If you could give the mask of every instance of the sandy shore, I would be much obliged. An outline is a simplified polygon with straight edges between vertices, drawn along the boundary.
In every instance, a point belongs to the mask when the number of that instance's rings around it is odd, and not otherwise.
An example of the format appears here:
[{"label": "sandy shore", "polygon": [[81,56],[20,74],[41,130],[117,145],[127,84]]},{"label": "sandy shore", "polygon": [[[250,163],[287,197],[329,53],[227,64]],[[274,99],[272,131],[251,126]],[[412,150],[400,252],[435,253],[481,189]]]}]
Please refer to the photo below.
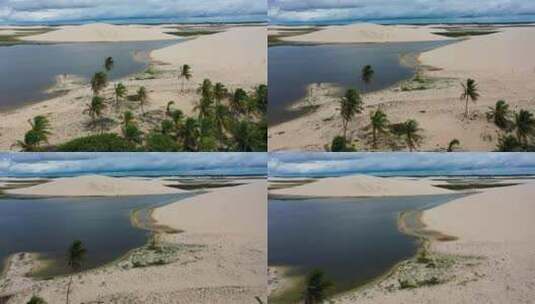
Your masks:
[{"label": "sandy shore", "polygon": [[[185,231],[181,233],[159,233],[159,242],[165,246],[178,246],[179,249],[173,263],[163,265],[133,268],[123,267],[123,262],[80,274],[74,278],[71,296],[72,303],[150,303],[160,304],[175,303],[226,303],[256,303],[255,297],[260,297],[266,303],[267,281],[266,199],[264,194],[266,190],[266,182],[259,182],[248,185],[221,189],[177,202],[155,210],[153,215],[159,225],[165,225]],[[65,299],[65,292],[68,278],[61,278],[39,281],[23,276],[35,266],[30,255],[18,255],[13,258],[7,277],[0,280],[0,294],[14,295],[7,304],[25,303],[32,294],[38,294],[50,303],[62,303]]]},{"label": "sandy shore", "polygon": [[424,212],[422,219],[427,229],[437,231],[458,238],[453,241],[444,242],[433,240],[429,246],[430,256],[438,266],[433,270],[422,268],[420,272],[440,272],[440,268],[444,267],[442,275],[436,277],[440,283],[433,286],[399,289],[399,281],[402,271],[395,271],[392,275],[373,287],[356,292],[344,295],[336,299],[334,303],[502,303],[530,303],[535,296],[535,277],[533,273],[535,266],[534,250],[535,246],[535,231],[532,216],[535,212],[535,204],[532,199],[535,192],[534,183],[490,190],[459,199]]},{"label": "sandy shore", "polygon": [[[136,117],[136,123],[145,132],[155,129],[164,118],[166,105],[171,100],[175,101],[174,108],[182,110],[185,115],[192,115],[194,106],[200,98],[197,89],[203,79],[208,78],[215,82],[223,82],[230,91],[240,87],[249,91],[259,84],[266,84],[266,32],[263,26],[230,27],[222,26],[212,29],[222,31],[214,34],[195,37],[166,48],[152,52],[150,73],[144,71],[110,83],[103,93],[109,105],[102,114],[111,120],[106,130],[121,134],[121,114],[127,110],[132,111]],[[58,77],[56,85],[49,91],[61,93],[57,97],[0,113],[0,150],[19,150],[14,145],[18,140],[22,140],[26,131],[30,128],[28,120],[38,115],[44,115],[50,119],[52,131],[49,142],[53,145],[78,137],[98,133],[90,124],[90,117],[82,113],[92,97],[88,78],[81,80],[76,77]],[[142,86],[146,87],[148,94],[148,103],[145,107],[146,116],[142,118],[139,103],[135,101],[124,101],[118,112],[113,108],[114,99],[113,86],[120,81],[127,87],[128,95],[133,95]],[[192,67],[193,78],[185,83],[184,92],[180,90],[182,83],[177,81],[179,65],[188,64]],[[84,38],[81,27],[72,27],[71,31]],[[137,33],[136,26],[129,26],[127,32]],[[109,33],[105,31],[104,36],[115,35],[113,31]],[[153,29],[149,31],[159,31],[164,29]],[[93,34],[82,39],[89,39]]]},{"label": "sandy shore", "polygon": [[118,178],[105,176],[91,175],[63,178],[54,179],[48,182],[30,187],[19,188],[5,191],[5,194],[27,196],[119,196],[142,195],[152,195],[163,194],[182,193],[187,191],[164,186],[160,181],[142,180],[131,178]]},{"label": "sandy shore", "polygon": [[[499,33],[474,37],[422,54],[419,58],[420,63],[418,70],[425,83],[425,89],[403,89],[403,87],[418,87],[418,83],[411,81],[401,83],[388,89],[363,95],[365,107],[363,113],[356,116],[350,124],[350,133],[358,150],[371,150],[370,138],[367,131],[362,129],[370,124],[369,113],[380,107],[386,114],[391,123],[403,122],[408,119],[416,119],[422,129],[423,141],[418,149],[424,151],[444,151],[452,139],[459,139],[461,151],[494,151],[496,147],[500,130],[492,123],[487,121],[485,114],[500,99],[506,100],[512,110],[525,109],[535,111],[535,87],[531,84],[535,82],[535,67],[532,63],[532,55],[535,51],[535,42],[527,37],[535,35],[535,27],[507,27],[498,29]],[[299,118],[269,128],[269,150],[304,150],[317,151],[324,150],[334,137],[342,133],[342,124],[338,111],[340,90],[331,84],[313,84],[308,91],[317,109]],[[469,77],[475,79],[478,84],[481,96],[477,103],[470,103],[471,118],[467,119],[463,118],[464,104],[458,99],[462,92],[460,83]],[[381,142],[379,150],[392,150],[386,142]],[[307,106],[306,102],[302,101],[292,107],[298,109]]]},{"label": "sandy shore", "polygon": [[435,187],[426,181],[390,178],[385,178],[363,175],[348,176],[318,179],[314,182],[292,187],[280,189],[270,190],[268,195],[276,197],[278,196],[291,198],[306,197],[376,197],[399,196],[425,195],[446,194],[452,193],[452,191]]}]

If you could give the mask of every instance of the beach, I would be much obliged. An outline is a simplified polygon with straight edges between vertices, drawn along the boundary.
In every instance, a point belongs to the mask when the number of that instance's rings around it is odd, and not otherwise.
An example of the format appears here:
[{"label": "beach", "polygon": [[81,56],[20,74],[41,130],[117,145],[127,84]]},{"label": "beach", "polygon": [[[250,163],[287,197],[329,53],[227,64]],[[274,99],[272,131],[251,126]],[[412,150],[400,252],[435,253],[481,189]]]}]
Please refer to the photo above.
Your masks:
[{"label": "beach", "polygon": [[[178,30],[189,31],[206,28],[207,26],[187,26],[183,27],[170,25],[160,26],[90,24],[81,26],[65,26],[42,34],[23,36],[24,42],[59,41],[72,43],[83,42],[158,40],[172,41],[176,40],[176,44],[147,54],[137,54],[141,60],[147,60],[151,63],[146,70],[111,82],[102,92],[107,105],[102,114],[109,122],[106,127],[109,132],[121,133],[122,112],[129,110],[135,115],[138,126],[144,133],[159,128],[159,122],[166,117],[165,111],[169,101],[174,101],[173,109],[179,109],[186,115],[192,115],[200,97],[197,91],[199,85],[206,77],[214,83],[221,82],[231,91],[240,88],[250,91],[260,84],[266,84],[266,56],[265,26],[208,26],[214,33],[202,35],[181,37],[165,33]],[[15,145],[18,140],[23,140],[25,134],[30,128],[28,120],[40,114],[49,119],[52,133],[49,137],[49,144],[53,145],[65,142],[74,138],[95,134],[94,128],[90,126],[91,118],[82,112],[91,101],[92,93],[88,79],[80,79],[74,75],[58,75],[54,86],[46,90],[52,94],[50,99],[30,103],[24,106],[6,110],[1,113],[0,130],[0,148],[4,150],[19,150]],[[120,82],[125,85],[129,96],[134,94],[142,86],[147,89],[148,101],[144,108],[146,115],[141,116],[142,112],[137,101],[125,100],[119,109],[115,108],[114,86]],[[192,79],[184,82],[178,80],[179,67],[185,64],[191,65]]]},{"label": "beach", "polygon": [[[418,121],[423,140],[417,149],[421,151],[445,151],[453,138],[460,141],[459,151],[496,151],[499,135],[504,133],[491,122],[487,121],[486,112],[500,100],[506,100],[511,110],[527,109],[531,111],[535,110],[535,89],[530,84],[535,81],[534,66],[529,64],[531,55],[535,49],[535,44],[530,38],[535,32],[535,28],[528,26],[490,26],[477,30],[499,31],[493,34],[472,36],[466,39],[451,40],[454,43],[414,56],[400,57],[402,63],[414,66],[424,84],[422,88],[415,80],[407,80],[384,90],[363,94],[364,110],[349,123],[348,136],[352,138],[357,150],[372,150],[368,133],[362,129],[369,125],[371,112],[381,108],[391,123],[400,123],[412,118]],[[313,100],[313,108],[300,117],[269,127],[269,151],[291,150],[324,151],[335,136],[342,134],[342,122],[339,115],[339,100],[343,92],[336,84],[322,83],[309,85],[306,98],[292,105],[292,110],[303,110],[310,106],[309,101]],[[336,43],[383,43],[395,41],[419,41],[423,34],[423,39],[441,39],[445,38],[429,32],[440,32],[449,27],[429,26],[399,26],[373,27],[368,31],[369,25],[361,26],[330,27],[308,34],[283,38],[295,42],[319,43],[323,42]],[[464,104],[459,98],[462,92],[461,82],[466,82],[467,77],[475,79],[481,95],[477,102],[469,104],[470,118],[464,118]],[[381,142],[377,150],[392,150],[387,143]],[[357,70],[355,77],[359,77]]]},{"label": "beach", "polygon": [[[267,285],[266,259],[267,255],[266,220],[265,182],[258,181],[245,185],[218,189],[157,208],[152,213],[153,223],[159,247],[167,256],[164,264],[135,267],[136,263],[144,263],[153,254],[149,247],[137,249],[122,259],[99,268],[80,273],[74,276],[71,292],[71,301],[77,303],[99,302],[114,303],[253,303],[257,297],[265,301]],[[31,253],[23,253],[12,256],[0,285],[1,294],[7,296],[8,303],[26,303],[32,295],[37,294],[51,303],[59,303],[65,300],[65,292],[69,277],[58,277],[45,280],[36,280],[26,275],[40,267],[35,255]],[[129,185],[140,188],[141,184],[135,185],[128,180]],[[35,194],[43,189],[35,186]],[[78,183],[83,187],[83,180],[77,179]],[[148,183],[148,190],[156,186]]]},{"label": "beach", "polygon": [[[426,245],[427,255],[437,266],[433,269],[425,268],[425,263],[419,268],[414,260],[402,263],[389,274],[377,282],[335,298],[333,303],[401,303],[408,302],[429,303],[478,303],[482,301],[486,303],[529,303],[535,294],[533,271],[535,261],[532,254],[535,242],[535,236],[531,219],[535,206],[530,198],[534,193],[533,182],[520,185],[488,190],[455,200],[423,212],[421,219],[426,231],[434,231],[449,237],[442,240],[429,236]],[[408,277],[417,278],[429,278],[431,274],[438,281],[434,285],[408,288],[400,288],[400,282]]]}]

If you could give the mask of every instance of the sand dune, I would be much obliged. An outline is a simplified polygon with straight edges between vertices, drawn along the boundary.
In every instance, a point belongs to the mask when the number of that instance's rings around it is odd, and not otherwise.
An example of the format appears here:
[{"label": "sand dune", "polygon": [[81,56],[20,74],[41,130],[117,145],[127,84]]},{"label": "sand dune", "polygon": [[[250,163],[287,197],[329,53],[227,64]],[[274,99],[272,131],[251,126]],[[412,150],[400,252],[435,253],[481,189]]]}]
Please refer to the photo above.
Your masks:
[{"label": "sand dune", "polygon": [[302,35],[280,38],[285,41],[296,42],[323,43],[374,43],[397,42],[407,42],[445,40],[449,38],[433,34],[436,30],[421,27],[397,26],[386,26],[374,24],[362,23],[338,26],[330,26],[315,32]]},{"label": "sand dune", "polygon": [[465,71],[468,73],[478,73],[482,72],[506,74],[517,73],[528,73],[533,74],[535,70],[535,64],[531,59],[535,51],[535,42],[532,38],[534,33],[534,28],[526,27],[520,27],[516,28],[503,28],[500,33],[482,36],[470,39],[427,52],[420,56],[421,61],[425,64],[451,71]]},{"label": "sand dune", "polygon": [[460,238],[462,242],[497,242],[532,241],[535,246],[535,225],[532,218],[535,213],[535,202],[533,198],[535,191],[535,183],[527,184],[491,190],[454,201],[424,212],[423,221],[431,228]]},{"label": "sand dune", "polygon": [[227,84],[233,84],[240,83],[245,86],[247,84],[257,85],[267,82],[267,32],[265,26],[234,27],[220,33],[204,36],[151,52],[151,58],[176,66],[186,64],[192,66],[193,72],[193,82],[201,82],[207,76],[213,81],[218,81]]},{"label": "sand dune", "polygon": [[21,38],[22,40],[44,42],[109,42],[132,41],[167,40],[178,39],[173,35],[165,34],[163,29],[158,27],[149,27],[126,25],[115,25],[100,23],[95,23],[77,26],[63,26],[56,30],[42,34],[29,36]]},{"label": "sand dune", "polygon": [[233,234],[251,235],[261,238],[266,238],[267,221],[266,182],[263,181],[241,186],[227,188],[183,200],[176,203],[159,208],[154,211],[153,216],[157,222],[171,227],[193,233],[202,233]]},{"label": "sand dune", "polygon": [[46,183],[26,188],[22,188],[4,191],[8,194],[31,196],[110,196],[133,195],[150,195],[163,194],[180,193],[186,191],[163,186],[160,182],[147,180],[141,180],[125,178],[118,178],[103,176],[92,175],[56,179]]},{"label": "sand dune", "polygon": [[406,180],[360,175],[329,178],[320,179],[315,182],[299,186],[288,188],[269,191],[269,195],[295,197],[373,197],[396,196],[426,195],[443,194],[453,193],[452,191],[435,187],[426,181]]}]

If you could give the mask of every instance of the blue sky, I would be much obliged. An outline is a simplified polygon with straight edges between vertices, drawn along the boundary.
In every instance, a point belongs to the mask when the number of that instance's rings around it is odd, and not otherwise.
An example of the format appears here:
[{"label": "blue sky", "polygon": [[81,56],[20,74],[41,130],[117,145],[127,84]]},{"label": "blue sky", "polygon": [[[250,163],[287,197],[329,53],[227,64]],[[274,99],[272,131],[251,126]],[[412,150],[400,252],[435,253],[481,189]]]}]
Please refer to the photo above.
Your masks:
[{"label": "blue sky", "polygon": [[268,157],[266,153],[0,153],[0,176],[45,176],[91,174],[136,175],[165,175],[169,174],[178,175],[198,174],[221,175],[267,174],[267,161]]},{"label": "blue sky", "polygon": [[535,174],[535,153],[529,153],[408,153],[275,153],[270,155],[269,166],[269,176],[332,176],[356,174],[387,175],[512,175]]},{"label": "blue sky", "polygon": [[529,0],[410,0],[269,0],[269,20],[274,23],[297,22],[319,22],[343,20],[374,20],[407,18],[405,19],[428,18],[450,18],[469,17],[465,19],[484,17],[492,17],[517,16],[520,21],[524,15],[535,15],[535,0]]},{"label": "blue sky", "polygon": [[267,12],[267,0],[0,0],[0,24],[31,23],[56,23],[84,21],[91,22],[102,20],[114,20],[119,21],[127,19],[134,23],[136,19],[140,22],[151,21],[159,22],[166,21],[183,21],[187,22],[194,21],[265,21]]}]

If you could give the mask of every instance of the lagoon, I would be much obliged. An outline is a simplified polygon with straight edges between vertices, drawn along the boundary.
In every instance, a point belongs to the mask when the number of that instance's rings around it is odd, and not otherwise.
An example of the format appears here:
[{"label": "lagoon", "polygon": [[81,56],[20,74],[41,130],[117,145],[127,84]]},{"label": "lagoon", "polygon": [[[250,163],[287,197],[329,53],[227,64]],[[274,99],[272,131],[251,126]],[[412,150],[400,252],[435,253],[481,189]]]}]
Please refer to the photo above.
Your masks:
[{"label": "lagoon", "polygon": [[0,47],[0,110],[6,110],[22,106],[29,103],[52,97],[44,91],[54,85],[56,76],[65,74],[79,76],[89,80],[95,72],[103,70],[103,64],[105,59],[110,56],[114,58],[115,65],[108,78],[114,80],[139,72],[148,67],[150,59],[148,55],[150,51],[178,43],[180,40],[169,40],[165,41],[118,42],[108,43],[68,43],[46,44],[23,44]]},{"label": "lagoon", "polygon": [[[302,112],[288,109],[291,105],[305,97],[307,85],[317,83],[325,83],[334,84],[343,88],[355,87],[367,92],[380,90],[393,85],[400,81],[413,77],[415,73],[415,67],[401,63],[401,56],[421,53],[452,43],[451,41],[433,41],[429,42],[390,43],[372,44],[291,44],[268,47],[268,56],[269,108],[268,117],[270,125],[275,125],[292,119],[302,115]],[[370,64],[375,70],[373,81],[369,84],[364,84],[361,79],[360,72],[363,66]]]},{"label": "lagoon", "polygon": [[[10,255],[20,252],[32,252],[39,253],[41,258],[52,264],[43,271],[39,272],[38,276],[51,276],[64,274],[68,271],[65,266],[65,257],[68,246],[75,240],[81,240],[88,251],[83,265],[84,270],[98,267],[122,257],[130,250],[145,245],[152,232],[134,226],[131,221],[131,215],[134,210],[152,208],[175,202],[192,194],[172,194],[170,195],[159,195],[112,197],[79,197],[37,198],[5,197],[0,198],[0,261],[6,261]],[[0,262],[0,274],[4,263]]]}]

